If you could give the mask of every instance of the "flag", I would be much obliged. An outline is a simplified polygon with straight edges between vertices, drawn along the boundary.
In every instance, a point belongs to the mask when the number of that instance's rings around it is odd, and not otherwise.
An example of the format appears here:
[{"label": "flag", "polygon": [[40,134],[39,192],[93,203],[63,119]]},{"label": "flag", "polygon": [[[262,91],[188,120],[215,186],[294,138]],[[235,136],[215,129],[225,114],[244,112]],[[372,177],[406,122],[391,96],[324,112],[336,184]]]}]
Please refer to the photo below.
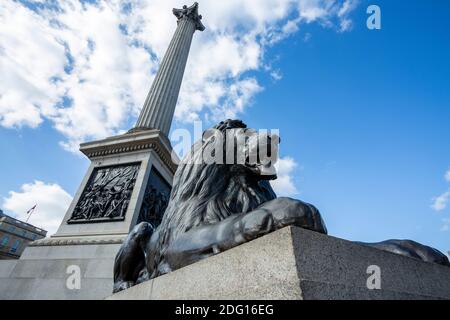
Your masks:
[{"label": "flag", "polygon": [[36,204],[25,213],[28,215],[28,216],[25,222],[28,223],[28,221],[31,216],[31,215],[36,207],[38,205]]},{"label": "flag", "polygon": [[36,208],[37,204],[36,204],[25,213],[29,214],[30,213]]}]

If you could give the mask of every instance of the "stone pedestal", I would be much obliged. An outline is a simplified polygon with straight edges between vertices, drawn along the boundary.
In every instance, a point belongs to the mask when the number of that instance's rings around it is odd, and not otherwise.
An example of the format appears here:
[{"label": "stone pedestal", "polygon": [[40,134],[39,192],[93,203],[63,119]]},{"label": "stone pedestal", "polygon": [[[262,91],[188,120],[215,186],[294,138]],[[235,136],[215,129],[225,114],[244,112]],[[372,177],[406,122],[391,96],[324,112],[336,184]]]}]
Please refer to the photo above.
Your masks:
[{"label": "stone pedestal", "polygon": [[[115,256],[120,247],[120,243],[109,243],[86,238],[83,243],[73,244],[65,243],[27,247],[19,260],[5,260],[0,262],[0,300],[16,299],[21,300],[39,300],[43,299],[58,300],[82,300],[101,299],[111,294],[113,286],[113,268]],[[80,287],[74,287],[70,277],[77,276],[78,270],[80,278]],[[74,266],[79,269],[74,272]]]},{"label": "stone pedestal", "polygon": [[[137,222],[143,200],[152,172],[158,174],[170,189],[173,177],[177,167],[171,158],[171,146],[167,138],[158,130],[152,130],[140,130],[98,141],[81,144],[80,150],[91,160],[91,164],[57,232],[52,236],[53,240],[102,236],[119,237],[126,236],[130,230]],[[122,219],[108,218],[103,218],[87,220],[73,220],[74,212],[88,186],[96,170],[103,168],[125,167],[132,166],[138,167],[134,174],[135,182],[130,191],[129,202],[125,213]]]},{"label": "stone pedestal", "polygon": [[[129,299],[295,299],[302,300],[323,299],[450,299],[450,268],[401,256],[329,236],[294,227],[288,227],[230,250],[107,297],[112,300]],[[381,290],[367,288],[367,280],[372,275],[367,273],[368,267],[374,265],[380,267]]]},{"label": "stone pedestal", "polygon": [[[0,262],[0,300],[5,299],[102,299],[112,293],[114,259],[123,240],[138,221],[147,191],[156,180],[152,178],[156,171],[159,178],[170,188],[176,165],[171,161],[171,145],[159,130],[139,130],[99,141],[82,144],[80,150],[91,160],[91,164],[57,232],[49,238],[34,241],[26,248],[19,260]],[[134,186],[131,188],[126,209],[121,217],[103,217],[72,222],[74,211],[97,169],[130,165],[136,166]],[[80,277],[80,288],[73,288],[67,283],[72,275]],[[73,268],[77,268],[76,275]]]}]

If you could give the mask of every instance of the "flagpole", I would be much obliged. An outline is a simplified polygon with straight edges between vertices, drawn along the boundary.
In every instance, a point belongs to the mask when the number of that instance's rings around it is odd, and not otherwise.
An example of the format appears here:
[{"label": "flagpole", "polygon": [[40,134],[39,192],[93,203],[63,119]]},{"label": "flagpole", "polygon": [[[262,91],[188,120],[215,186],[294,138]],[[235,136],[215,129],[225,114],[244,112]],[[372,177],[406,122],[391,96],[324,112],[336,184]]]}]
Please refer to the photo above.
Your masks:
[{"label": "flagpole", "polygon": [[25,222],[28,223],[29,218],[30,218],[32,213],[33,213],[35,209],[37,204],[34,205],[34,206],[27,211],[28,215],[28,216]]}]

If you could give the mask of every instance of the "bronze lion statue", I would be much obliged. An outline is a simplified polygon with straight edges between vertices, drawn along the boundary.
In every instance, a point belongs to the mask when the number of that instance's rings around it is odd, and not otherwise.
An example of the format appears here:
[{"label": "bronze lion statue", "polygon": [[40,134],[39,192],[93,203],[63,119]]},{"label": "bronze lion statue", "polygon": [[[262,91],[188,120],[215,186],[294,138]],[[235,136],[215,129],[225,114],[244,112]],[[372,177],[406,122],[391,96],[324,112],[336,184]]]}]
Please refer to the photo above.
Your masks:
[{"label": "bronze lion statue", "polygon": [[[234,247],[284,227],[293,225],[327,235],[326,226],[319,212],[313,205],[294,199],[276,196],[268,180],[276,179],[273,159],[277,157],[278,136],[262,134],[250,129],[240,120],[227,120],[221,122],[212,128],[213,133],[205,132],[202,139],[194,144],[190,153],[182,159],[174,176],[170,199],[160,225],[155,229],[151,224],[143,222],[135,226],[122,245],[116,257],[114,268],[114,293],[123,290],[143,281],[148,280]],[[389,240],[381,243],[366,244],[380,249],[405,255],[426,261],[450,265],[446,256],[435,249],[407,240]],[[215,161],[204,161],[204,152],[209,152],[215,157]],[[231,140],[232,148],[231,159],[228,144]],[[262,145],[266,148],[265,152],[259,152]]]}]

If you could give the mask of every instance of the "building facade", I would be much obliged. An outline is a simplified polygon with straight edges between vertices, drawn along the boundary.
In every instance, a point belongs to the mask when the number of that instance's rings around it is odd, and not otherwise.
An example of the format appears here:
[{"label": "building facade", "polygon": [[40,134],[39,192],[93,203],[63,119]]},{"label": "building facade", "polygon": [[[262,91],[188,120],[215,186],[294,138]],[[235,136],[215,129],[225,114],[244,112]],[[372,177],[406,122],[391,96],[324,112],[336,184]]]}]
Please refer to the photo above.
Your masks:
[{"label": "building facade", "polygon": [[4,214],[0,208],[0,260],[9,259],[18,259],[27,245],[32,241],[44,238],[48,232],[32,225],[21,221]]}]

